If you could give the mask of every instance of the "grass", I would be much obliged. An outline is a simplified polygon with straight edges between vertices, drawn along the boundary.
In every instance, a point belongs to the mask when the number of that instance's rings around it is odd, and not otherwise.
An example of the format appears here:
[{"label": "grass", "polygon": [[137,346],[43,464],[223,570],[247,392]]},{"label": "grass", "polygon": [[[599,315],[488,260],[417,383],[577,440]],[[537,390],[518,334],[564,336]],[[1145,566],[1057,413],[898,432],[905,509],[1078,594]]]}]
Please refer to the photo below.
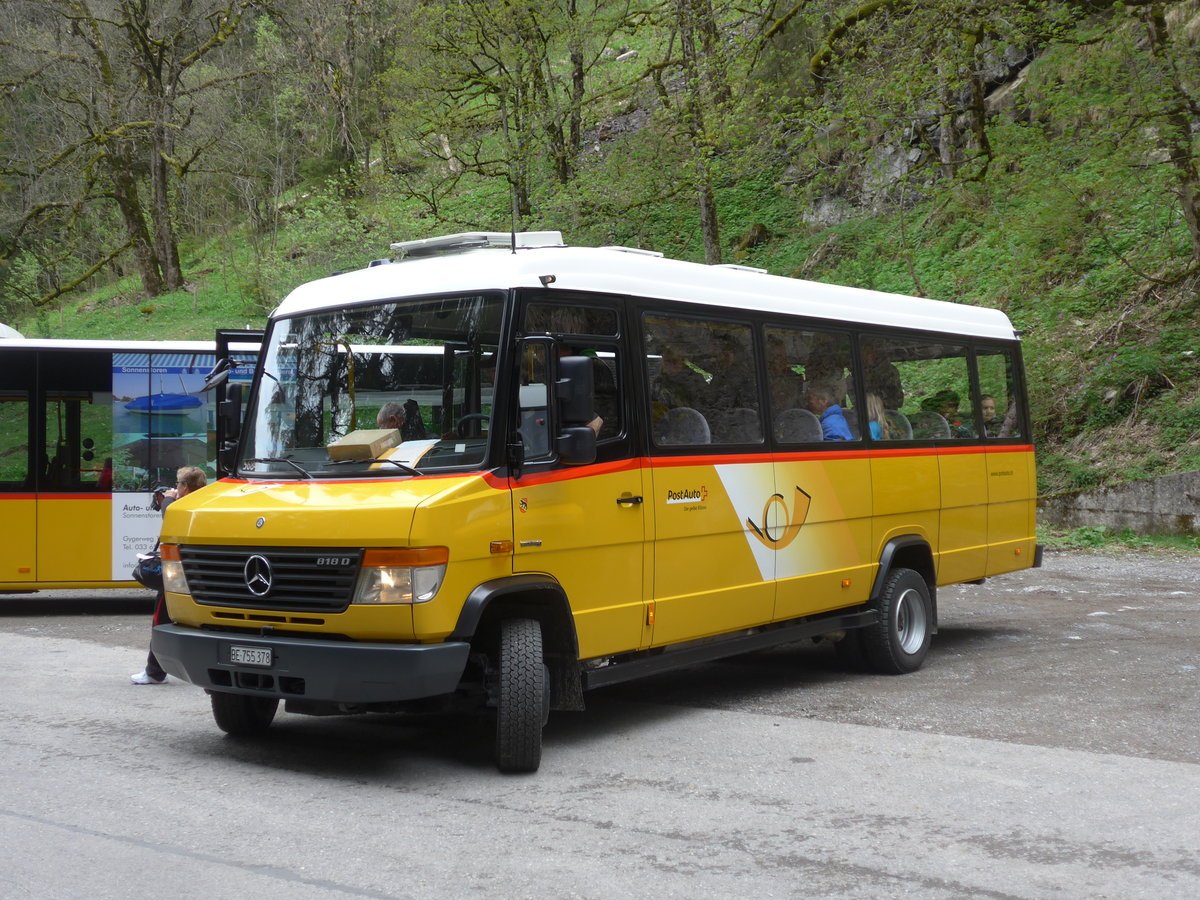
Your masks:
[{"label": "grass", "polygon": [[1145,535],[1136,533],[1129,529],[1111,529],[1104,526],[1088,526],[1066,530],[1050,529],[1039,525],[1037,532],[1037,538],[1040,544],[1051,550],[1068,551],[1129,551],[1175,553],[1200,553],[1200,535],[1187,536],[1177,535]]}]

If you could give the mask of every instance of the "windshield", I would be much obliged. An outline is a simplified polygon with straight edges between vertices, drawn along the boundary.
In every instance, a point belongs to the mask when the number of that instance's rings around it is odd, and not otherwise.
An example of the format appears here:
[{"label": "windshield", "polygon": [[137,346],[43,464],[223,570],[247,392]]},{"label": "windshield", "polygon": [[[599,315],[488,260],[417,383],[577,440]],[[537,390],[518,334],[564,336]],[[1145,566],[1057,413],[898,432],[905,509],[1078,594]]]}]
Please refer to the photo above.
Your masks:
[{"label": "windshield", "polygon": [[484,462],[491,417],[503,296],[499,293],[389,302],[276,321],[264,350],[263,374],[252,407],[246,412],[247,433],[238,474],[277,478],[410,475],[431,468],[478,466]]}]

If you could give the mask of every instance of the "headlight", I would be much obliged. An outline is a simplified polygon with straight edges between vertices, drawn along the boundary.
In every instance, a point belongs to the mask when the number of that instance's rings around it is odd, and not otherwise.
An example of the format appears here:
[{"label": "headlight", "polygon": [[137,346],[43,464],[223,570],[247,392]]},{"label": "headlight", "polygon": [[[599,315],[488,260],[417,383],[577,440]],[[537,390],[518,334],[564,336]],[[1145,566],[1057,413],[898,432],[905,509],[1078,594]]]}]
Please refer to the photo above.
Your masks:
[{"label": "headlight", "polygon": [[360,574],[352,603],[358,604],[410,604],[427,602],[433,599],[440,587],[445,574],[448,560],[448,548],[443,547],[404,549],[370,548],[365,551]]},{"label": "headlight", "polygon": [[160,544],[159,549],[162,567],[164,591],[173,593],[190,594],[190,590],[185,576],[180,556],[178,545],[170,544]]}]

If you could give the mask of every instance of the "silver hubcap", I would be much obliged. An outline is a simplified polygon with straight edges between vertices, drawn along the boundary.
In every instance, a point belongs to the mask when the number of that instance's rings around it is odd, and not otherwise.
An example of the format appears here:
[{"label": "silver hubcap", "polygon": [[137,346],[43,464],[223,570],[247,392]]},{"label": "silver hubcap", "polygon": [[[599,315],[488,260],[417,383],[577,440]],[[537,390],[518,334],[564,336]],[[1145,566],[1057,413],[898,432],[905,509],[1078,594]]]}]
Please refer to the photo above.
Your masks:
[{"label": "silver hubcap", "polygon": [[895,632],[898,643],[903,652],[910,655],[919,651],[924,641],[928,628],[926,606],[920,593],[914,589],[907,589],[899,597],[896,604]]}]

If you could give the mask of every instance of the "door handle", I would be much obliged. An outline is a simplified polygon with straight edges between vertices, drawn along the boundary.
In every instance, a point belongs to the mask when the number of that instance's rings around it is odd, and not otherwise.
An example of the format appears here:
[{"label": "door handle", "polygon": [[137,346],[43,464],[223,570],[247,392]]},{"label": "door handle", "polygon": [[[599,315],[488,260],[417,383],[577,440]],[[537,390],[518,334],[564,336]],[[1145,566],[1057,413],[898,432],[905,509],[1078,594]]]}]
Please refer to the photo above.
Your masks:
[{"label": "door handle", "polygon": [[616,502],[618,505],[629,506],[635,506],[643,503],[643,496],[628,496],[617,498]]}]

